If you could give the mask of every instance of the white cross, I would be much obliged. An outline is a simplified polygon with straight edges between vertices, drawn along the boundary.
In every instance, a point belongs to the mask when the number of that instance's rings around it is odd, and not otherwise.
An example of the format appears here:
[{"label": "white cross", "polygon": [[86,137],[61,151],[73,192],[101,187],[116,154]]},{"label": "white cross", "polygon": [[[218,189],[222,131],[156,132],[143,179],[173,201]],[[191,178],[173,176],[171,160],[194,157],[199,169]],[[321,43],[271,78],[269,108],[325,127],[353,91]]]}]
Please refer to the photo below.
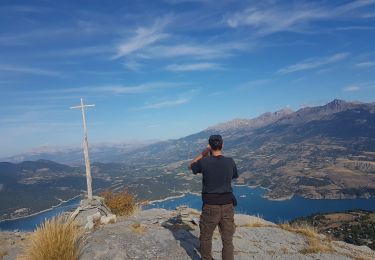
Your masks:
[{"label": "white cross", "polygon": [[92,181],[90,164],[88,151],[87,132],[85,116],[85,112],[84,111],[85,107],[95,107],[95,105],[94,104],[90,105],[84,105],[83,100],[81,97],[81,105],[71,107],[71,109],[81,108],[83,122],[84,132],[84,154],[86,170],[87,188],[88,199],[91,200],[92,200]]}]

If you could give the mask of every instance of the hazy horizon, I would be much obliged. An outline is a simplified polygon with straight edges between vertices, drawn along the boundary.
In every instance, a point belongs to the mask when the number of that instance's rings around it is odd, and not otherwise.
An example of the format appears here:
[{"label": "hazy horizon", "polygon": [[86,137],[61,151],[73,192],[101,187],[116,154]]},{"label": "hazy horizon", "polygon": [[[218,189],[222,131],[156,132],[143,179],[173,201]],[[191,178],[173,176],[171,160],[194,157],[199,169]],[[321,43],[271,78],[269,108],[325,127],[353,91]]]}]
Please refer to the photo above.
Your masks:
[{"label": "hazy horizon", "polygon": [[[218,122],[214,124],[201,129],[196,132],[193,132],[183,136],[179,136],[174,138],[162,139],[136,139],[120,140],[112,141],[90,142],[90,150],[97,147],[103,147],[107,146],[112,147],[131,144],[135,145],[148,144],[170,140],[173,140],[185,137],[218,125],[238,119],[253,119],[258,117],[265,113],[270,112],[275,112],[280,111],[284,109],[290,109],[294,112],[301,108],[312,107],[310,106],[302,106],[297,109],[293,109],[289,107],[284,107],[279,109],[275,111],[269,111],[259,114],[254,117],[248,118],[233,118],[228,121],[224,121]],[[30,153],[44,153],[42,152],[50,153],[66,151],[70,149],[82,149],[82,144],[76,144],[54,145],[48,144],[32,147],[28,150],[24,150],[14,154],[10,154],[0,155],[0,159],[4,159],[15,156]],[[356,103],[358,102],[363,103],[367,103],[356,100],[350,101],[345,100],[343,101]],[[321,105],[325,105],[328,103],[323,103]],[[320,106],[317,103],[316,106]],[[333,100],[329,101],[332,102]]]}]

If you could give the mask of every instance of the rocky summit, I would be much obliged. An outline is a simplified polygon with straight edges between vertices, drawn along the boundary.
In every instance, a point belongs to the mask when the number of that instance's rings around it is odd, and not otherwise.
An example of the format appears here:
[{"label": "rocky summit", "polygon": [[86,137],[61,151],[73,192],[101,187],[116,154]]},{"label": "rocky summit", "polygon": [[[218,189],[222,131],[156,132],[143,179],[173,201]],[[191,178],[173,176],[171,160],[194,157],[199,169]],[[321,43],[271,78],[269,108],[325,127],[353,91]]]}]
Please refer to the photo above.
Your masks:
[{"label": "rocky summit", "polygon": [[[83,260],[100,259],[182,259],[200,259],[199,250],[199,227],[198,223],[200,212],[186,208],[181,210],[181,208],[175,211],[169,211],[162,209],[153,209],[139,212],[130,218],[120,218],[117,223],[103,226],[88,234],[87,241],[82,257]],[[239,214],[235,214],[236,232],[234,236],[235,254],[235,259],[355,259],[375,259],[375,252],[367,247],[360,247],[336,241],[330,242],[334,251],[328,253],[319,252],[312,254],[303,253],[309,246],[309,239],[303,235],[285,230],[274,224],[257,217]],[[213,259],[221,259],[221,250],[222,246],[219,232],[216,229],[213,239]],[[321,239],[325,240],[323,234]]]},{"label": "rocky summit", "polygon": [[[80,259],[84,260],[101,259],[111,259],[115,260],[126,259],[140,259],[191,260],[200,259],[199,250],[199,212],[193,209],[181,207],[174,211],[170,211],[162,209],[152,209],[138,212],[130,217],[119,217],[116,223],[99,226],[85,233],[85,245]],[[253,216],[235,214],[236,232],[234,236],[235,254],[235,259],[341,259],[375,259],[375,252],[365,246],[357,246],[337,241],[332,241],[323,235],[318,235],[319,241],[328,241],[331,251],[308,251],[311,244],[308,236],[300,232],[289,231],[283,227]],[[15,259],[26,237],[18,232],[13,234],[8,232],[2,234],[2,240],[3,251],[8,250],[2,259]],[[219,232],[216,230],[213,237],[213,259],[221,259],[221,250],[222,246]]]}]

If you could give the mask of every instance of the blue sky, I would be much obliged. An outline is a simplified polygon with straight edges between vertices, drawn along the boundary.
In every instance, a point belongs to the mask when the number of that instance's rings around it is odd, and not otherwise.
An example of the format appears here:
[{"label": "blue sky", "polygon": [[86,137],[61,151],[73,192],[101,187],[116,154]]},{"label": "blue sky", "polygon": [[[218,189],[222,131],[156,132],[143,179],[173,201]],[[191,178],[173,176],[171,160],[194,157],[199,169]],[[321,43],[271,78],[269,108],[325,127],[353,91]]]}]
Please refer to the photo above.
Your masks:
[{"label": "blue sky", "polygon": [[82,123],[79,111],[68,109],[83,97],[87,103],[97,105],[87,111],[90,143],[119,142],[133,140],[178,138],[197,132],[217,123],[237,118],[251,118],[267,111],[275,111],[288,106],[295,110],[301,107],[320,105],[337,98],[367,102],[375,102],[375,1],[226,1],[206,0],[108,1],[89,0],[83,1],[13,1],[1,0],[0,8],[0,157],[28,151],[39,146],[81,145],[82,139]]}]

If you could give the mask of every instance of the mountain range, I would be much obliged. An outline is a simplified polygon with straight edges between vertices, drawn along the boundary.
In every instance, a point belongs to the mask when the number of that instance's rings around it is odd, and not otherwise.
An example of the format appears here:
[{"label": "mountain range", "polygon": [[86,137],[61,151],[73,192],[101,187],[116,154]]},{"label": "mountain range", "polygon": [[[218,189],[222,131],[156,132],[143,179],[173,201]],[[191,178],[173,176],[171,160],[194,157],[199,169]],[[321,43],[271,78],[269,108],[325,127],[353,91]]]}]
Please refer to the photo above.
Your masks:
[{"label": "mountain range", "polygon": [[[25,161],[48,160],[58,162],[63,164],[74,165],[76,166],[84,164],[83,151],[83,146],[61,146],[63,147],[45,145],[40,147],[35,148],[28,152],[15,155],[10,157],[0,158],[0,161],[3,161],[15,163],[19,163]],[[111,156],[129,152],[137,148],[140,148],[150,144],[156,142],[156,140],[149,140],[147,141],[134,141],[115,143],[98,143],[90,145],[90,157],[91,161],[102,162],[104,163],[116,161]]]},{"label": "mountain range", "polygon": [[[296,194],[308,198],[366,198],[375,196],[375,103],[348,102],[341,100],[334,100],[326,105],[302,108],[294,112],[288,109],[263,114],[253,119],[237,119],[210,127],[200,132],[179,139],[156,142],[149,144],[144,143],[124,147],[120,145],[112,148],[109,144],[103,149],[90,147],[90,153],[93,166],[94,186],[101,187],[109,186],[117,188],[125,187],[138,194],[143,199],[152,199],[176,195],[188,191],[199,192],[201,179],[192,176],[187,169],[188,162],[206,147],[208,138],[212,134],[222,134],[224,141],[224,154],[235,158],[240,174],[238,184],[264,187],[268,189],[266,197],[273,200],[288,199]],[[78,164],[82,157],[82,153],[78,148],[75,152],[62,151],[63,156],[48,152],[19,155],[8,159],[12,161],[22,160],[53,159],[61,163],[66,163],[72,166]],[[83,167],[76,166],[64,172],[83,172]],[[80,188],[84,188],[84,178],[81,174],[81,184]],[[2,173],[0,164],[0,179]],[[75,193],[79,192],[75,187]]]}]

